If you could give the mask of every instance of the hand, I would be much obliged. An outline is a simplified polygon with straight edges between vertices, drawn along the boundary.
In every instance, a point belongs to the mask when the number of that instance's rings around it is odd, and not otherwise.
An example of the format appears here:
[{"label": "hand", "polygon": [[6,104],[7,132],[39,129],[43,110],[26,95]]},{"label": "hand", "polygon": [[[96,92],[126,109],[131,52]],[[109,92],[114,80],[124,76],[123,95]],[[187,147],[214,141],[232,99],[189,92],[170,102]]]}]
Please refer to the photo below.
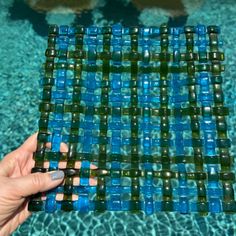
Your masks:
[{"label": "hand", "polygon": [[[5,157],[0,163],[0,236],[4,235],[8,235],[14,231],[18,226],[26,220],[31,213],[28,210],[28,198],[30,195],[49,190],[61,184],[64,178],[64,171],[56,171],[45,173],[35,173],[31,174],[31,170],[33,167],[35,162],[33,159],[33,154],[36,150],[37,144],[37,133],[27,139],[24,144],[14,151],[5,156]],[[63,143],[60,148],[62,152],[67,152],[67,146]],[[90,180],[91,185],[96,185],[96,180]]]}]

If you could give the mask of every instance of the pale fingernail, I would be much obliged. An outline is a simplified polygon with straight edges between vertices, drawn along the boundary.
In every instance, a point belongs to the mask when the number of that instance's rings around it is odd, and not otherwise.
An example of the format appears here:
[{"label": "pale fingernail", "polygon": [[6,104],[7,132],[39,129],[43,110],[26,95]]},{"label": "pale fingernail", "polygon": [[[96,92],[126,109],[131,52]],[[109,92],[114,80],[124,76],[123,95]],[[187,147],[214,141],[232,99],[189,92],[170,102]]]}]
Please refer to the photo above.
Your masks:
[{"label": "pale fingernail", "polygon": [[65,171],[61,171],[60,170],[50,173],[51,179],[52,180],[54,180],[63,179],[65,175],[64,172]]}]

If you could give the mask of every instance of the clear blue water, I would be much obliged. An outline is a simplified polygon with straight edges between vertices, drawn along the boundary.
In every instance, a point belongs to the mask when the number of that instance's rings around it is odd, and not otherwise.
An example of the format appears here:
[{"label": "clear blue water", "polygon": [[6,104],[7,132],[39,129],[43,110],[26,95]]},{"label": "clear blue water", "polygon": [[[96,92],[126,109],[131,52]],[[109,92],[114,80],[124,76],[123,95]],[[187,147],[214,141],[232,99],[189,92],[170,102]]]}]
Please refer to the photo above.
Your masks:
[{"label": "clear blue water", "polygon": [[[174,26],[180,26],[186,24],[196,25],[200,23],[207,25],[215,24],[221,26],[226,58],[226,71],[224,75],[224,84],[225,98],[232,111],[228,121],[230,129],[229,134],[232,140],[232,155],[236,155],[236,137],[235,133],[236,119],[235,111],[236,89],[236,43],[236,0],[184,0],[176,6],[167,8],[159,0],[155,8],[147,8],[143,5],[143,11],[136,7],[139,1],[123,0],[106,1],[92,0],[80,6],[80,13],[76,14],[72,11],[50,9],[44,4],[30,7],[28,2],[48,2],[46,1],[34,1],[0,0],[0,53],[1,57],[0,68],[0,95],[1,99],[0,112],[0,158],[18,146],[31,134],[37,130],[38,110],[38,103],[40,95],[39,82],[41,65],[44,60],[44,53],[47,42],[46,36],[48,23],[67,24],[76,23],[86,25],[94,24],[102,26],[121,21],[124,25],[158,25],[164,22]],[[75,212],[67,213],[60,212],[53,215],[42,213],[36,213],[17,229],[13,236],[64,235],[157,235],[234,235],[235,229],[236,215],[211,214],[206,217],[202,217],[197,214],[183,215],[172,213],[160,213],[149,216],[126,213],[113,213],[109,212],[99,215],[93,213],[84,215]]]}]

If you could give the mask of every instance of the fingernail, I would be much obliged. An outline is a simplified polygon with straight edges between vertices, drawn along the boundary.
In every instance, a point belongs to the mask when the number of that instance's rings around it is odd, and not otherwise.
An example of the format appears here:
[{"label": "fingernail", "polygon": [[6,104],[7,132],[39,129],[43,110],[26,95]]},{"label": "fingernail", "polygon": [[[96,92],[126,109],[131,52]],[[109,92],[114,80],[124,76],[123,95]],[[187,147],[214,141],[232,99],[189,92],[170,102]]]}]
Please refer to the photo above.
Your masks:
[{"label": "fingernail", "polygon": [[51,180],[54,180],[63,179],[64,177],[65,176],[63,171],[58,171],[60,170],[56,171],[51,173],[50,172]]}]

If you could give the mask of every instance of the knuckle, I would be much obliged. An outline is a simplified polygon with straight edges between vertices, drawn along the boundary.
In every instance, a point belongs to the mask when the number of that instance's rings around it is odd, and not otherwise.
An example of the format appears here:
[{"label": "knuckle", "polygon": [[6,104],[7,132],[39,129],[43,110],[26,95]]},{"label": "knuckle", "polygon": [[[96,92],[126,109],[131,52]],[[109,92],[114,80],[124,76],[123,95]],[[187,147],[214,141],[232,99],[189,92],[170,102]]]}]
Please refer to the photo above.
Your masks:
[{"label": "knuckle", "polygon": [[43,183],[42,178],[42,174],[40,173],[35,173],[34,175],[33,173],[32,184],[38,186],[42,186]]}]

